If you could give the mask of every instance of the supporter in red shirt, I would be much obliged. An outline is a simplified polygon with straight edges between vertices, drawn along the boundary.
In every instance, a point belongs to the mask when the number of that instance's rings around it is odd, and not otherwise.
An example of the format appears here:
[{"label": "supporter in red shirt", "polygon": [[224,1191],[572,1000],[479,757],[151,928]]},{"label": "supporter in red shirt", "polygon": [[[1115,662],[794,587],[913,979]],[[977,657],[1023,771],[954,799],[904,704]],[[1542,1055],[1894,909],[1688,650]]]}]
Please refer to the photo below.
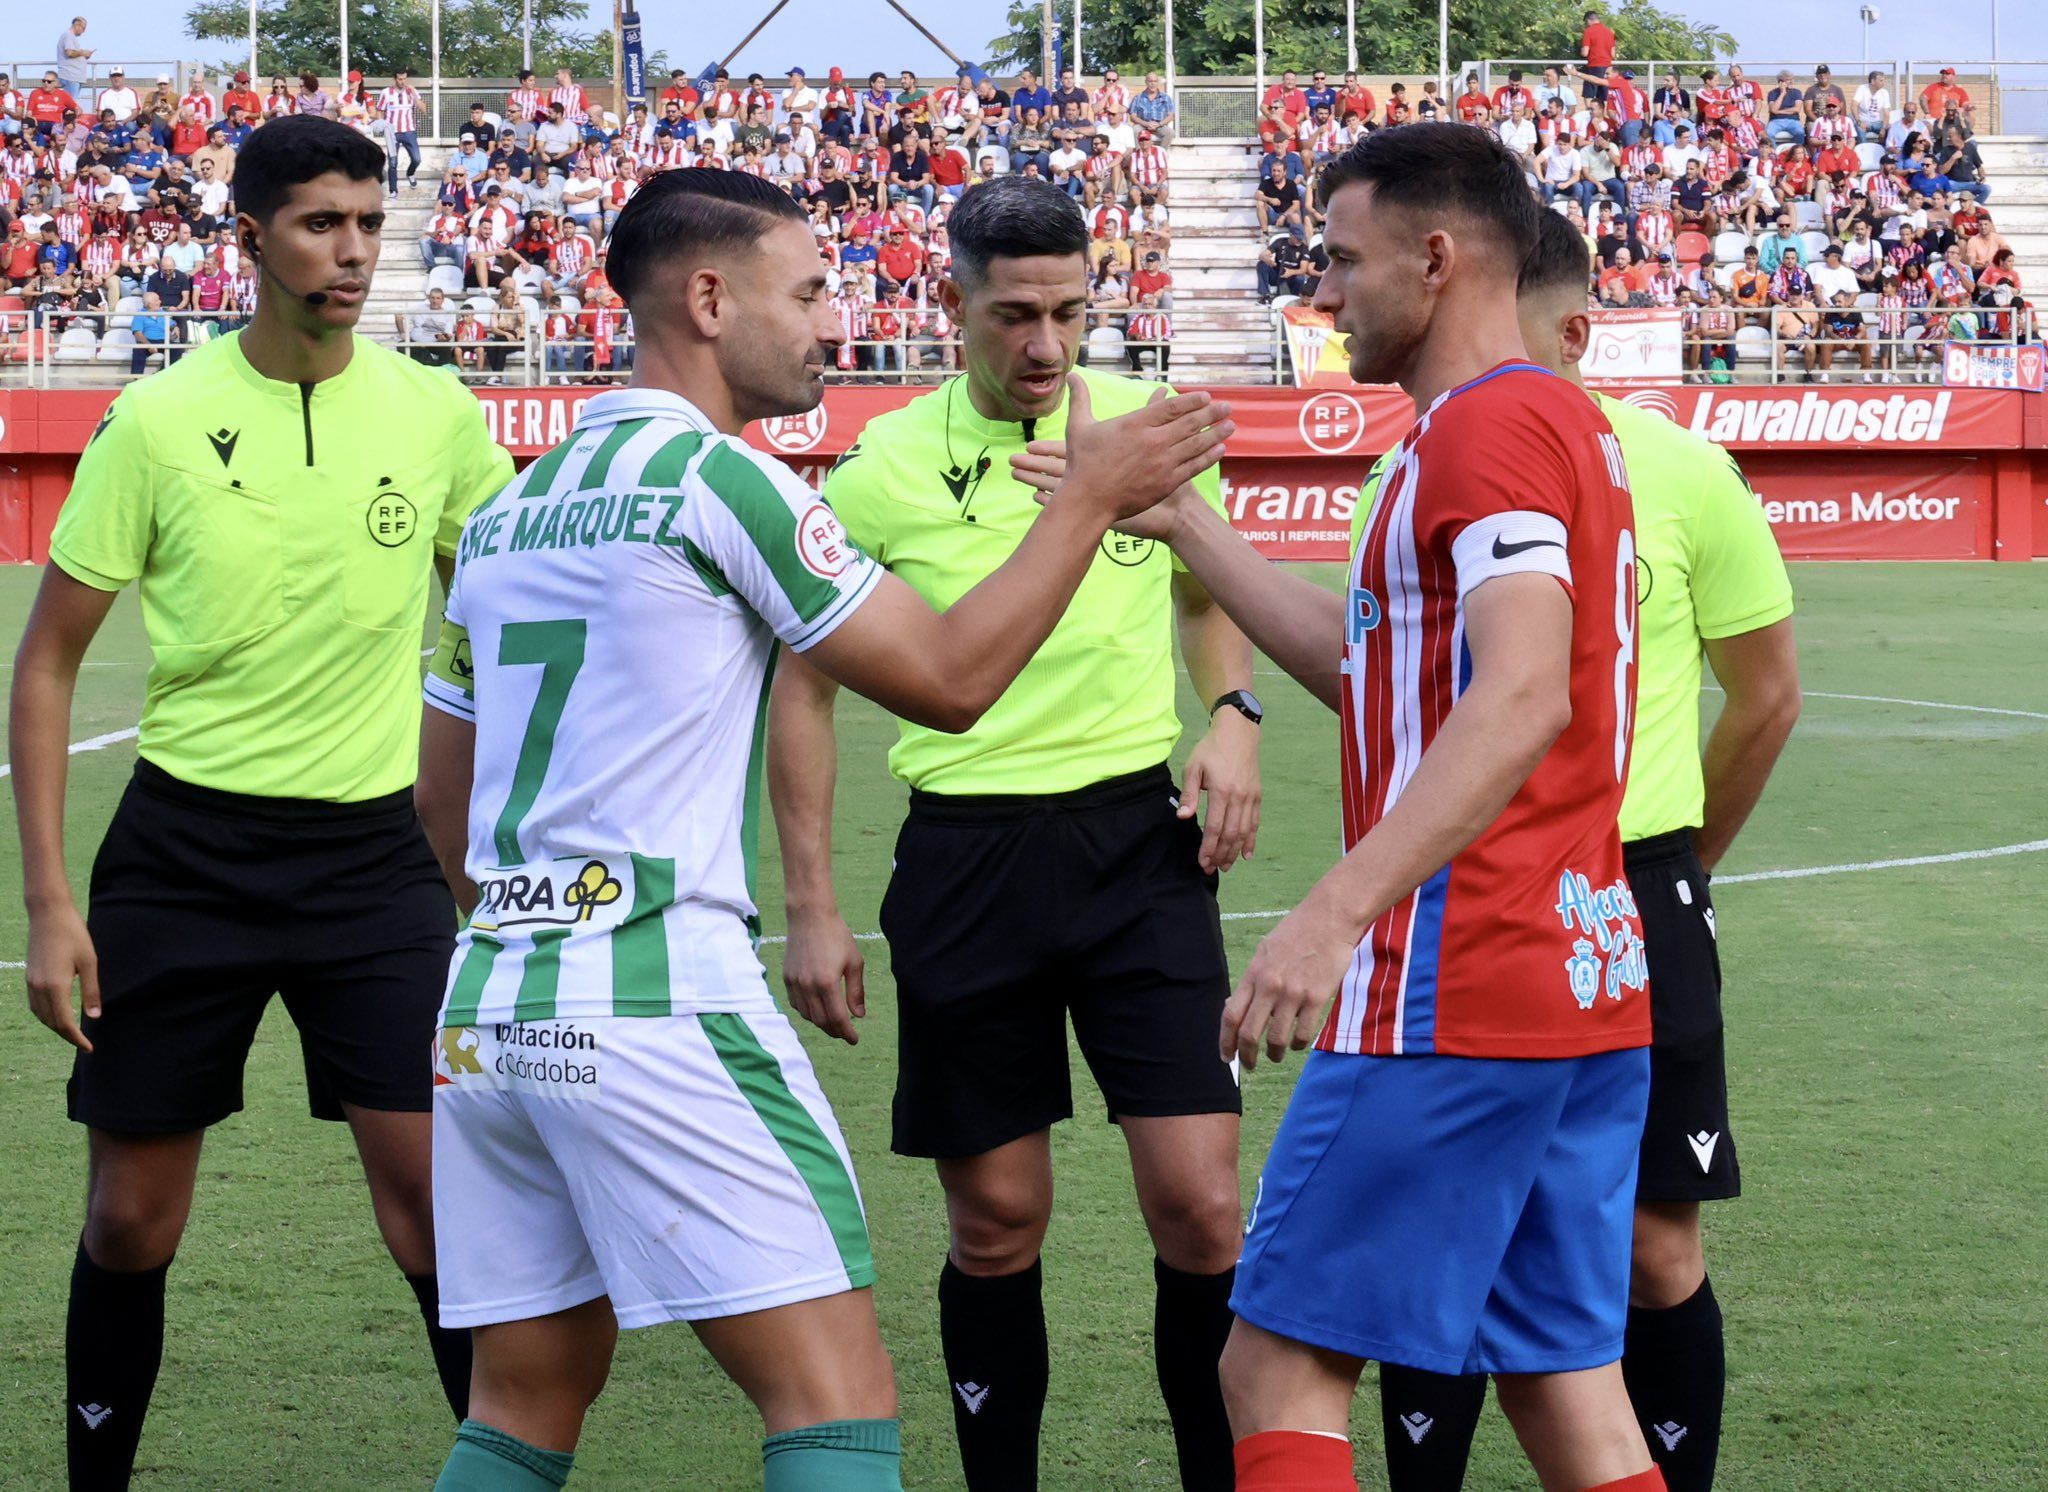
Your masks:
[{"label": "supporter in red shirt", "polygon": [[1735,98],[1731,89],[1721,84],[1717,70],[1710,66],[1701,70],[1700,85],[1695,95],[1699,119],[1708,124],[1721,124],[1735,107]]},{"label": "supporter in red shirt", "polygon": [[1782,189],[1781,195],[1793,197],[1809,197],[1818,173],[1804,145],[1794,145],[1779,173],[1779,182]]},{"label": "supporter in red shirt", "polygon": [[1477,74],[1468,75],[1466,91],[1453,102],[1458,121],[1470,124],[1486,124],[1491,117],[1492,103],[1483,88]]},{"label": "supporter in red shirt", "polygon": [[1338,99],[1337,118],[1342,119],[1354,112],[1363,120],[1372,122],[1377,112],[1377,101],[1371,88],[1360,83],[1356,72],[1347,72]]},{"label": "supporter in red shirt", "polygon": [[899,225],[891,228],[887,241],[877,253],[877,262],[883,273],[900,284],[906,282],[923,268],[924,253],[922,248],[911,239],[904,228]]},{"label": "supporter in red shirt", "polygon": [[1405,96],[1405,84],[1397,81],[1390,84],[1390,97],[1385,107],[1385,124],[1390,127],[1402,125],[1412,121],[1411,107]]},{"label": "supporter in red shirt", "polygon": [[1588,71],[1597,74],[1605,72],[1613,63],[1616,51],[1616,39],[1614,33],[1600,18],[1598,12],[1590,9],[1585,11],[1580,50]]},{"label": "supporter in red shirt", "polygon": [[1522,82],[1522,74],[1518,68],[1509,71],[1507,83],[1493,92],[1491,103],[1499,119],[1509,118],[1512,106],[1519,103],[1529,115],[1533,116],[1537,109],[1535,96]]},{"label": "supporter in red shirt", "polygon": [[254,120],[260,117],[264,101],[251,89],[249,74],[245,71],[237,71],[233,78],[234,86],[224,92],[221,102],[223,113],[232,108],[241,107],[245,118]]},{"label": "supporter in red shirt", "polygon": [[1953,103],[1964,119],[1974,127],[1974,110],[1968,91],[1956,84],[1956,70],[1952,67],[1943,67],[1937,81],[1928,85],[1921,93],[1922,109],[1930,120],[1941,120],[1949,104]]},{"label": "supporter in red shirt", "polygon": [[1860,171],[1860,158],[1854,146],[1841,140],[1821,151],[1814,164],[1817,171],[1825,175],[1834,176],[1839,173],[1853,175]]},{"label": "supporter in red shirt", "polygon": [[188,108],[181,109],[179,117],[172,127],[169,153],[174,156],[189,158],[207,143],[207,126]]},{"label": "supporter in red shirt", "polygon": [[1269,87],[1262,102],[1266,107],[1278,103],[1287,128],[1292,132],[1309,111],[1305,92],[1297,84],[1296,74],[1291,70],[1283,73],[1282,81]]},{"label": "supporter in red shirt", "polygon": [[62,122],[66,109],[81,113],[82,109],[71,93],[60,84],[54,71],[45,72],[41,85],[28,93],[27,104],[29,118],[41,128],[44,135]]},{"label": "supporter in red shirt", "polygon": [[664,108],[669,101],[677,102],[686,117],[694,119],[698,116],[702,97],[692,84],[686,71],[680,68],[672,70],[670,85],[659,95],[658,103]]},{"label": "supporter in red shirt", "polygon": [[7,238],[0,246],[0,271],[8,280],[19,283],[34,277],[41,247],[40,242],[27,238],[22,221],[17,217],[10,224]]},{"label": "supporter in red shirt", "polygon": [[1145,267],[1134,272],[1130,278],[1129,288],[1134,304],[1159,305],[1158,297],[1172,287],[1172,276],[1161,267],[1158,253],[1147,254]]},{"label": "supporter in red shirt", "polygon": [[1276,100],[1266,105],[1266,111],[1259,123],[1257,133],[1265,154],[1279,154],[1290,148],[1296,130],[1284,118],[1283,106]]}]

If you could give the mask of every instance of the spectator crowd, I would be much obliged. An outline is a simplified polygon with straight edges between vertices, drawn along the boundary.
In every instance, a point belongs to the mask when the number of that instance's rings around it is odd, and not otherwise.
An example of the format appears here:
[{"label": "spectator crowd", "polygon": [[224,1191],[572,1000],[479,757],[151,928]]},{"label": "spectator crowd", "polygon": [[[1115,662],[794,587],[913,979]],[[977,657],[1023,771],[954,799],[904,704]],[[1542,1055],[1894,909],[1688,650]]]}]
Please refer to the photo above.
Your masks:
[{"label": "spectator crowd", "polygon": [[1253,185],[1260,299],[1312,296],[1322,267],[1317,179],[1325,163],[1367,133],[1420,120],[1456,121],[1493,131],[1523,162],[1533,189],[1587,238],[1590,305],[1596,309],[1676,309],[1683,314],[1688,378],[1729,382],[1743,344],[1770,363],[1773,378],[1826,382],[1838,372],[1868,380],[1937,379],[1941,345],[1956,340],[2028,341],[2034,330],[2011,246],[1993,224],[1974,101],[1947,66],[1914,97],[1894,101],[1886,73],[1872,71],[1850,93],[1821,64],[1808,81],[1782,69],[1767,88],[1735,66],[1661,75],[1652,93],[1637,85],[1635,69],[1616,65],[1613,32],[1589,9],[1578,63],[1511,71],[1490,93],[1475,73],[1449,101],[1428,81],[1413,101],[1396,81],[1383,103],[1351,72],[1339,86],[1318,70],[1305,88],[1290,71],[1260,99],[1258,181]]}]

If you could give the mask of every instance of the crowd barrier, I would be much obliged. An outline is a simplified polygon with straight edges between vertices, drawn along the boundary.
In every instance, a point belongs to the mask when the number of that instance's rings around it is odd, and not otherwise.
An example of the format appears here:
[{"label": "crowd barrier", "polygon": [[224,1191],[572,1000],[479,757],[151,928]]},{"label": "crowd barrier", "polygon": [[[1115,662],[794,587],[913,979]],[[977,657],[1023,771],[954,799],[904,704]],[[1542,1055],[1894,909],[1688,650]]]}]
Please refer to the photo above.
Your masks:
[{"label": "crowd barrier", "polygon": [[[1985,388],[1672,386],[1616,389],[1618,395],[1728,446],[1759,495],[1787,557],[1798,559],[2028,559],[2048,556],[2048,395]],[[1397,388],[1344,389],[1229,388],[1215,391],[1234,404],[1238,429],[1222,472],[1226,509],[1236,527],[1272,559],[1342,560],[1360,482],[1374,459],[1398,440],[1413,420],[1413,406]],[[0,560],[40,563],[75,464],[115,392],[104,389],[0,389]],[[871,418],[926,392],[917,388],[839,385],[811,413],[750,426],[746,437],[816,483]],[[494,436],[524,462],[566,438],[593,387],[475,388]]]}]

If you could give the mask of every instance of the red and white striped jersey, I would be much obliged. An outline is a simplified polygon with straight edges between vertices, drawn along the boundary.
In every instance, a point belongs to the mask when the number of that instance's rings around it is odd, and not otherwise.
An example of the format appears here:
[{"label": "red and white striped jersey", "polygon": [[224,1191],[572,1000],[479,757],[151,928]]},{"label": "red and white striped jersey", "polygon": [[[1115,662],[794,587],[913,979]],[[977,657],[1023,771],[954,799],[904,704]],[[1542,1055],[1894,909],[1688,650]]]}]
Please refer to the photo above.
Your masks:
[{"label": "red and white striped jersey", "polygon": [[1899,202],[1901,194],[1899,179],[1880,171],[1870,174],[1865,183],[1865,189],[1870,207],[1874,209],[1895,207]]},{"label": "red and white striped jersey", "polygon": [[1653,251],[1673,242],[1675,237],[1675,223],[1670,212],[1659,207],[1645,209],[1637,214],[1635,221],[1636,236],[1643,245]]},{"label": "red and white striped jersey", "polygon": [[719,118],[740,118],[743,105],[743,93],[728,87],[714,92],[711,99],[714,117]]},{"label": "red and white striped jersey", "polygon": [[666,171],[680,168],[692,162],[689,144],[678,136],[658,137],[639,154],[644,166],[655,171]]},{"label": "red and white striped jersey", "polygon": [[213,95],[203,89],[189,92],[181,97],[179,103],[182,108],[190,108],[197,119],[203,123],[212,123],[219,115],[218,105]]},{"label": "red and white striped jersey", "polygon": [[586,93],[580,85],[570,83],[556,86],[549,94],[549,102],[563,105],[565,123],[581,126],[589,119],[589,108]]},{"label": "red and white striped jersey", "polygon": [[462,216],[444,207],[431,219],[430,234],[435,242],[443,245],[460,243],[465,235],[466,219]]},{"label": "red and white striped jersey", "polygon": [[272,92],[266,99],[265,112],[269,117],[300,113],[300,100],[296,94]]},{"label": "red and white striped jersey", "polygon": [[514,119],[531,121],[542,111],[544,95],[538,87],[515,88],[508,94],[506,119],[510,121]]},{"label": "red and white striped jersey", "polygon": [[121,246],[119,239],[103,235],[88,239],[83,252],[83,264],[89,276],[100,278],[112,273],[119,260]]},{"label": "red and white striped jersey", "polygon": [[1087,223],[1092,237],[1100,239],[1121,239],[1128,235],[1129,227],[1129,215],[1125,208],[1113,202],[1104,202],[1087,213]]},{"label": "red and white striped jersey", "polygon": [[1494,1058],[1558,1058],[1647,1045],[1651,1032],[1641,926],[1625,877],[1617,821],[1628,765],[1636,670],[1634,518],[1620,446],[1602,412],[1576,387],[1528,363],[1506,363],[1438,398],[1384,462],[1377,496],[1355,521],[1346,615],[1340,736],[1343,839],[1348,853],[1393,809],[1467,686],[1474,668],[1465,633],[1467,600],[1479,585],[1513,572],[1552,575],[1571,599],[1570,722],[1489,827],[1372,924],[1357,948],[1317,1042],[1319,1050],[1377,1055],[1438,1054]]},{"label": "red and white striped jersey", "polygon": [[1098,154],[1088,157],[1083,166],[1084,173],[1088,178],[1101,182],[1107,182],[1114,174],[1117,162],[1117,154],[1113,151],[1105,150]]},{"label": "red and white striped jersey", "polygon": [[1167,151],[1156,145],[1142,145],[1126,156],[1125,167],[1131,181],[1142,190],[1154,189],[1164,182],[1167,174]]},{"label": "red and white striped jersey", "polygon": [[1130,103],[1130,92],[1120,83],[1107,83],[1091,92],[1090,98],[1094,118],[1104,118],[1111,107],[1127,111]]},{"label": "red and white striped jersey", "polygon": [[75,207],[57,212],[53,220],[57,226],[60,241],[76,249],[88,235],[88,221],[86,213]]},{"label": "red and white striped jersey", "polygon": [[419,93],[409,85],[402,87],[394,84],[385,88],[379,95],[378,111],[395,134],[415,133],[417,129],[417,113],[421,100]]},{"label": "red and white striped jersey", "polygon": [[931,116],[935,119],[939,120],[958,115],[964,91],[956,86],[947,85],[936,90],[932,94]]},{"label": "red and white striped jersey", "polygon": [[557,276],[568,276],[580,272],[592,262],[594,245],[588,234],[576,232],[556,243],[551,254],[551,267]]},{"label": "red and white striped jersey", "polygon": [[1623,175],[1631,177],[1639,177],[1646,173],[1648,166],[1652,164],[1663,165],[1663,149],[1646,138],[1629,147],[1623,151],[1621,160]]}]

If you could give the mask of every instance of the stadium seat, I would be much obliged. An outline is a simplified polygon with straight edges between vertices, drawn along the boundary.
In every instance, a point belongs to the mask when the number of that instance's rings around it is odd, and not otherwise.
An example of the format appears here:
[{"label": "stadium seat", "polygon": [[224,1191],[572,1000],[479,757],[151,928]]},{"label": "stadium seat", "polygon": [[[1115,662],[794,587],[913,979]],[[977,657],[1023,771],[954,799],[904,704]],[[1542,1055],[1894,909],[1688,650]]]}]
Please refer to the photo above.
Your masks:
[{"label": "stadium seat", "polygon": [[45,332],[39,328],[32,328],[26,331],[18,333],[0,350],[0,361],[12,363],[24,363],[29,362],[32,354],[39,359],[47,355],[47,340]]},{"label": "stadium seat", "polygon": [[1771,337],[1769,332],[1762,327],[1746,326],[1738,330],[1736,336],[1736,358],[1738,363],[1754,363],[1769,364],[1771,356]]},{"label": "stadium seat", "polygon": [[1696,231],[1688,230],[1677,235],[1674,246],[1677,262],[1685,264],[1695,264],[1714,247],[1707,236]]},{"label": "stadium seat", "polygon": [[560,296],[560,305],[563,312],[573,315],[581,311],[582,305],[580,298],[566,293]]},{"label": "stadium seat", "polygon": [[1098,326],[1087,334],[1087,349],[1091,364],[1100,368],[1112,367],[1122,362],[1125,356],[1125,338],[1122,330],[1114,326]]},{"label": "stadium seat", "polygon": [[1833,240],[1824,232],[1815,230],[1800,232],[1803,262],[1809,265],[1821,263],[1826,249]]},{"label": "stadium seat", "polygon": [[98,346],[95,356],[97,361],[127,365],[135,345],[135,338],[129,326],[122,325],[109,330]]},{"label": "stadium seat", "polygon": [[1856,147],[1862,171],[1873,172],[1878,169],[1884,152],[1883,146],[1877,143],[1865,142]]},{"label": "stadium seat", "polygon": [[1738,230],[1726,230],[1717,235],[1713,241],[1713,250],[1718,261],[1739,264],[1750,241],[1746,234]]},{"label": "stadium seat", "polygon": [[1860,308],[1874,308],[1879,305],[1880,297],[1878,292],[1861,292],[1857,297],[1855,304]]},{"label": "stadium seat", "polygon": [[1812,230],[1824,230],[1826,223],[1826,216],[1820,204],[1810,200],[1798,200],[1793,205],[1795,227],[1803,233]]},{"label": "stadium seat", "polygon": [[440,289],[450,297],[459,297],[465,290],[463,272],[455,266],[447,264],[437,264],[427,273],[426,290]]},{"label": "stadium seat", "polygon": [[480,314],[486,314],[494,312],[497,308],[495,297],[486,292],[480,292],[470,296],[465,304],[467,308]]},{"label": "stadium seat", "polygon": [[98,340],[94,332],[88,327],[73,325],[61,334],[51,360],[55,363],[66,364],[87,363],[93,361],[96,354]]}]

